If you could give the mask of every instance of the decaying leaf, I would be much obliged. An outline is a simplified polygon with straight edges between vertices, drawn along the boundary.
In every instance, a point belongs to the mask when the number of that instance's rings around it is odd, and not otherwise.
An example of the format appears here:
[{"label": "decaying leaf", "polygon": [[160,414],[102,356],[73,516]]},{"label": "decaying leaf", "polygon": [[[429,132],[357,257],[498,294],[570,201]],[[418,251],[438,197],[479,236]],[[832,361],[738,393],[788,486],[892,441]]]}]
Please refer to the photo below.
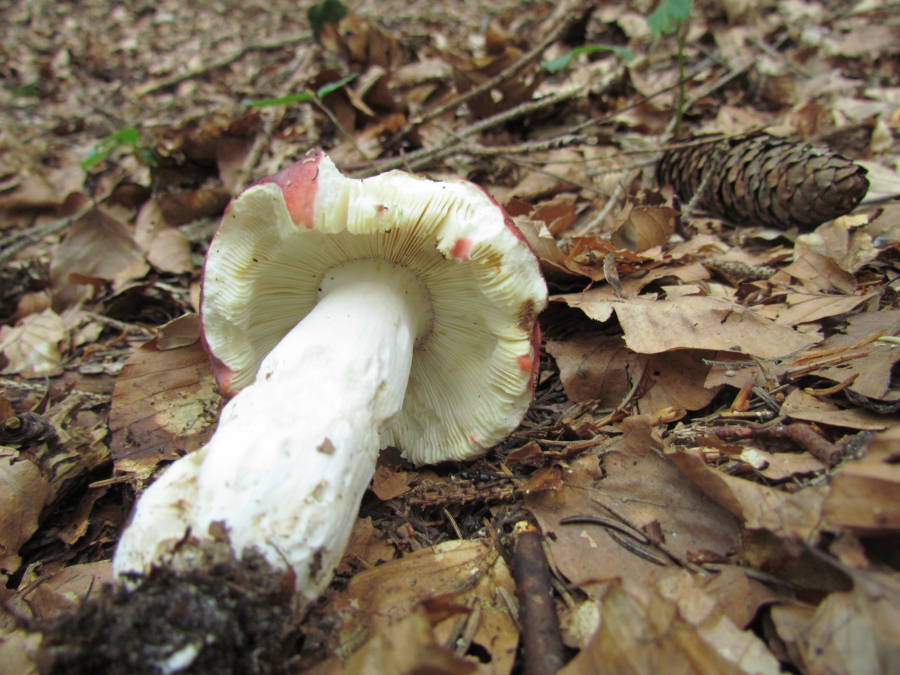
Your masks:
[{"label": "decaying leaf", "polygon": [[107,282],[117,289],[129,281],[143,277],[150,268],[125,225],[100,209],[95,207],[70,226],[66,237],[57,249],[51,265],[51,276],[55,306],[68,306],[87,296],[85,284],[97,279],[101,284]]},{"label": "decaying leaf", "polygon": [[201,447],[211,433],[222,399],[216,392],[215,380],[206,354],[200,343],[176,349],[160,350],[156,339],[134,352],[116,381],[110,413],[111,449],[117,472],[133,474],[134,480],[140,484],[155,472],[159,462],[173,460],[185,453]]},{"label": "decaying leaf", "polygon": [[345,660],[334,658],[308,671],[312,675],[379,675],[383,673],[433,673],[437,675],[465,675],[479,670],[477,664],[457,656],[449,649],[437,641],[426,611],[420,607],[389,626],[371,638]]},{"label": "decaying leaf", "polygon": [[880,433],[870,441],[867,452],[862,458],[843,463],[835,474],[823,508],[823,514],[829,524],[838,527],[847,527],[869,532],[900,530],[900,462],[900,426],[893,426],[888,430]]},{"label": "decaying leaf", "polygon": [[624,437],[604,454],[601,469],[597,456],[586,456],[575,461],[564,476],[562,489],[528,495],[525,503],[535,516],[545,535],[552,565],[573,584],[591,592],[592,585],[609,578],[620,577],[642,585],[660,579],[674,569],[672,556],[685,562],[703,554],[723,559],[736,547],[737,522],[730,514],[710,500],[670,462],[654,451],[658,444],[647,416],[626,419]]},{"label": "decaying leaf", "polygon": [[784,492],[746,479],[728,475],[707,465],[701,453],[692,448],[669,454],[670,459],[704,491],[713,500],[743,521],[746,528],[753,529],[764,529],[784,538],[806,540],[821,524],[821,510],[827,491],[824,487],[807,487],[796,493]]},{"label": "decaying leaf", "polygon": [[434,625],[434,635],[439,643],[446,644],[456,639],[460,623],[456,620],[461,616],[478,622],[472,629],[472,642],[490,654],[490,661],[481,672],[504,674],[511,671],[518,637],[518,631],[503,596],[513,597],[515,593],[512,577],[502,557],[490,541],[482,539],[462,541],[449,541],[359,573],[353,577],[345,590],[334,599],[333,606],[342,623],[335,648],[339,653],[348,654],[356,649],[363,641],[383,635],[394,625],[415,614],[418,607],[436,604],[448,609],[437,614],[446,616]]},{"label": "decaying leaf", "polygon": [[607,321],[614,311],[623,329],[627,346],[634,352],[650,354],[689,348],[738,352],[766,358],[783,356],[819,341],[818,336],[802,334],[763,318],[752,311],[723,299],[707,296],[686,296],[660,300],[641,297],[633,298],[610,298],[608,293],[600,289],[577,294],[558,295],[552,299],[580,309],[596,321]]},{"label": "decaying leaf", "polygon": [[560,672],[564,675],[586,675],[599,672],[627,673],[637,675],[650,675],[662,672],[687,675],[703,674],[779,674],[781,670],[776,659],[752,632],[739,630],[720,610],[712,597],[693,586],[690,579],[671,577],[658,582],[655,586],[640,586],[618,581],[610,583],[600,599],[600,628],[588,646]]},{"label": "decaying leaf", "polygon": [[38,528],[38,518],[45,506],[50,494],[50,487],[38,467],[26,459],[17,459],[15,451],[0,446],[0,515],[0,574],[10,575],[17,571],[21,562],[19,550]]},{"label": "decaying leaf", "polygon": [[0,364],[2,373],[17,373],[27,377],[36,377],[59,374],[62,360],[62,349],[68,334],[61,317],[49,308],[38,314],[32,314],[19,321],[14,327],[0,326]]}]

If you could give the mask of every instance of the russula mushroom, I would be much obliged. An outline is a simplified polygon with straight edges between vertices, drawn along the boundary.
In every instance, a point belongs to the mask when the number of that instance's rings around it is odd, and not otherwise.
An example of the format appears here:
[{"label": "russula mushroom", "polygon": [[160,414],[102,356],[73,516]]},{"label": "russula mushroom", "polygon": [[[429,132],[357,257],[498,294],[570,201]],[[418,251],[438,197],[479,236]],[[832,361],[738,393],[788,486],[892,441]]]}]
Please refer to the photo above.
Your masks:
[{"label": "russula mushroom", "polygon": [[466,459],[481,455],[515,429],[530,404],[539,357],[537,315],[546,304],[546,290],[535,256],[503,210],[479,187],[464,181],[438,182],[397,171],[361,180],[344,177],[324,153],[314,150],[299,162],[247,189],[231,203],[206,257],[201,310],[203,333],[221,391],[234,396],[223,410],[217,430],[205,447],[178,460],[143,494],[116,551],[113,568],[120,577],[168,562],[187,533],[201,539],[225,532],[235,554],[254,546],[277,568],[291,567],[297,591],[312,600],[326,587],[344,551],[364,493],[373,475],[379,450],[394,445],[414,464]]}]

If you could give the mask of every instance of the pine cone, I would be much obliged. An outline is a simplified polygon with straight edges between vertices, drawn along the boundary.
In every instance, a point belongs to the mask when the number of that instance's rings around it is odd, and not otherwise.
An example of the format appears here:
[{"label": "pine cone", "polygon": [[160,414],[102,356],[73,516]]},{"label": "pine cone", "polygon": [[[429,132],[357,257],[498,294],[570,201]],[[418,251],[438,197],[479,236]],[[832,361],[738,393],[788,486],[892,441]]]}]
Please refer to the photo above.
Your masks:
[{"label": "pine cone", "polygon": [[737,224],[811,228],[850,211],[863,199],[869,187],[865,169],[842,156],[825,151],[804,142],[795,142],[761,133],[741,137],[715,140],[693,146],[665,151],[658,165],[656,174],[660,184],[672,184],[681,200],[691,201],[708,173],[712,172],[702,195],[697,202],[698,207]]}]

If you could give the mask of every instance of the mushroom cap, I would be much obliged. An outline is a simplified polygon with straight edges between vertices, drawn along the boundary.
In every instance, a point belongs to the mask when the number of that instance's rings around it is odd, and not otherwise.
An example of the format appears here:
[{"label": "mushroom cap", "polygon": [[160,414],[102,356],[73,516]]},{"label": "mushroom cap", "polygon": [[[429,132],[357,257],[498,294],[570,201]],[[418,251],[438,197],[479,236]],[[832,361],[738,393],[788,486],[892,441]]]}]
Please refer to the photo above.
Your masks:
[{"label": "mushroom cap", "polygon": [[417,339],[402,411],[380,430],[381,447],[396,446],[415,464],[464,459],[479,455],[503,439],[519,424],[531,401],[539,359],[539,331],[536,317],[546,305],[547,291],[535,256],[504,210],[484,190],[466,181],[437,182],[396,170],[366,179],[345,178],[322,151],[315,150],[279,173],[247,189],[230,203],[206,257],[201,305],[203,335],[222,393],[232,395],[253,382],[262,358],[317,304],[322,280],[329,270],[353,260],[386,260],[417,275],[430,302],[432,315],[427,328]]}]

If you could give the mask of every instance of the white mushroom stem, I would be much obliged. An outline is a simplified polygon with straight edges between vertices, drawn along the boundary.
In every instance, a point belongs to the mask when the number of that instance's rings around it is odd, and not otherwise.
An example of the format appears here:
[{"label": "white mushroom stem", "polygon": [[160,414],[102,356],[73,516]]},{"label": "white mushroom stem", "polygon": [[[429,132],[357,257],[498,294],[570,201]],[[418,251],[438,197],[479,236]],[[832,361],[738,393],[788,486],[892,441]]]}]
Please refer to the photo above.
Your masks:
[{"label": "white mushroom stem", "polygon": [[115,553],[115,572],[146,571],[150,565],[162,563],[189,526],[193,536],[208,537],[211,523],[222,523],[238,556],[246,547],[256,547],[272,565],[283,568],[287,562],[296,574],[296,589],[313,599],[326,587],[345,549],[363,494],[373,475],[380,446],[379,431],[402,407],[416,339],[429,329],[430,310],[426,291],[410,272],[386,263],[359,260],[330,271],[323,280],[320,303],[264,358],[254,383],[239,393],[224,409],[216,433],[202,450],[179,460],[143,495]]}]

